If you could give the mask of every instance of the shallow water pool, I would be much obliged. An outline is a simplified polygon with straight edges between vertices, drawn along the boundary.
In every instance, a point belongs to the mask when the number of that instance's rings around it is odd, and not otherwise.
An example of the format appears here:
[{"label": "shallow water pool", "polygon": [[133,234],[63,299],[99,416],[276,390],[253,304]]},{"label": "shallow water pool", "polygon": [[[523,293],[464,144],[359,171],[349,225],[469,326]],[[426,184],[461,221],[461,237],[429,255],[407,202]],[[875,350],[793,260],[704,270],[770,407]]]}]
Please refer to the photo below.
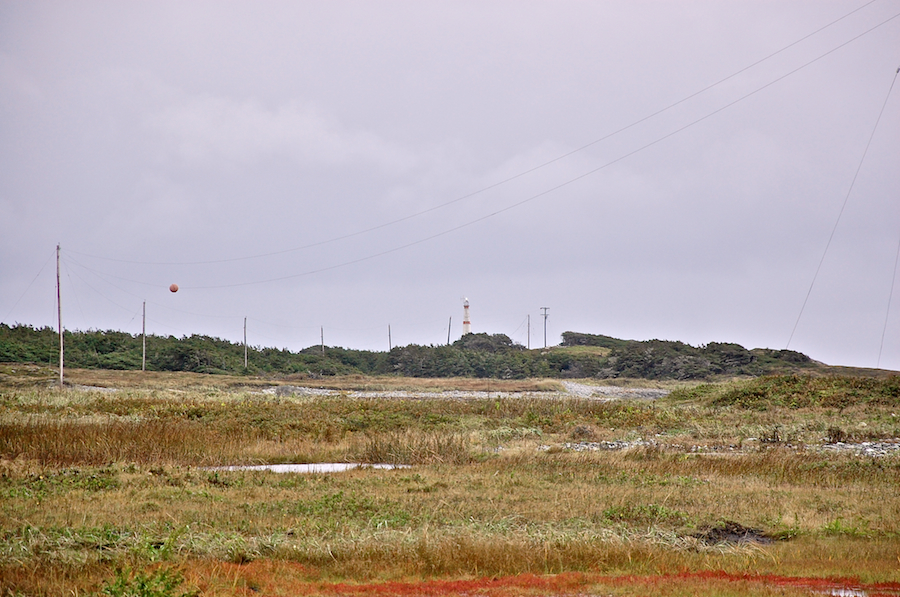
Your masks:
[{"label": "shallow water pool", "polygon": [[410,465],[376,464],[346,463],[312,463],[310,464],[279,464],[212,467],[206,470],[221,471],[268,471],[278,473],[330,473],[341,472],[361,468],[366,468],[388,470],[399,468],[409,468]]}]

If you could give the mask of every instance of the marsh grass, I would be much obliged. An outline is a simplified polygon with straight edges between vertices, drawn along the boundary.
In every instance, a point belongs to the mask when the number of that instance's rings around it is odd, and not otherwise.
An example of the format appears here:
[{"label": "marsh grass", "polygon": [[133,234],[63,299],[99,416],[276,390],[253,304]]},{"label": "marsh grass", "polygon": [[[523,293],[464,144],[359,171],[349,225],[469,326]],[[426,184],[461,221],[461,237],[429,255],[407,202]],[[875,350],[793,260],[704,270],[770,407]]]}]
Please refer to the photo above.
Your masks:
[{"label": "marsh grass", "polygon": [[677,390],[673,399],[699,399],[712,406],[737,406],[748,409],[762,411],[775,407],[798,408],[820,407],[841,410],[850,406],[875,405],[895,407],[900,406],[900,376],[891,376],[878,378],[798,375],[763,376],[727,385],[709,384]]},{"label": "marsh grass", "polygon": [[149,463],[176,462],[191,464],[209,463],[209,444],[216,442],[216,459],[240,457],[246,438],[233,436],[224,437],[211,432],[200,424],[187,421],[167,421],[153,420],[137,422],[112,420],[101,422],[58,421],[36,420],[23,425],[0,424],[0,449],[6,458],[14,459],[24,457],[52,466],[97,465],[119,462]]},{"label": "marsh grass", "polygon": [[277,382],[301,382],[305,385],[326,389],[368,391],[399,391],[432,393],[445,391],[482,392],[559,392],[564,388],[559,380],[542,379],[508,380],[488,378],[416,378],[389,376],[348,375],[311,379],[306,375],[298,374],[277,378]]},{"label": "marsh grass", "polygon": [[[846,437],[892,437],[897,428],[892,406],[870,399],[859,405],[752,408],[682,397],[654,402],[601,402],[558,396],[498,397],[458,400],[429,395],[404,400],[258,395],[243,389],[200,385],[184,390],[130,388],[114,393],[13,387],[0,390],[0,584],[6,593],[53,594],[96,591],[127,565],[141,575],[164,563],[184,571],[188,586],[199,586],[190,572],[217,561],[221,570],[250,570],[255,562],[283,562],[298,565],[304,579],[354,580],[490,576],[571,572],[638,574],[708,569],[785,574],[858,575],[874,580],[900,580],[895,560],[900,546],[900,458],[866,458],[816,451],[787,440],[819,443],[840,428]],[[412,464],[414,468],[389,471],[361,469],[338,474],[286,475],[255,471],[210,471],[211,465],[331,461]],[[781,539],[772,545],[709,545],[696,538],[698,530],[731,520]],[[654,443],[623,451],[571,452],[562,447],[565,442],[652,438]],[[777,425],[778,441],[758,440]],[[220,578],[204,580],[206,587],[225,587]],[[697,444],[710,452],[691,452]]]},{"label": "marsh grass", "polygon": [[371,435],[366,441],[355,460],[366,463],[409,464],[432,464],[436,463],[465,464],[475,460],[475,453],[469,437],[460,433],[427,432],[407,430]]},{"label": "marsh grass", "polygon": [[443,399],[352,399],[338,395],[319,399],[262,397],[245,393],[226,394],[214,389],[183,395],[157,392],[110,394],[70,390],[62,392],[49,390],[7,393],[2,399],[7,408],[0,416],[0,452],[6,459],[25,458],[55,466],[120,462],[207,465],[286,461],[292,457],[317,460],[328,456],[339,460],[360,459],[365,462],[464,462],[472,460],[475,445],[522,434],[535,438],[544,433],[568,433],[581,423],[608,429],[643,428],[662,431],[683,422],[673,412],[642,404],[607,403],[581,399],[507,398],[467,400]]}]

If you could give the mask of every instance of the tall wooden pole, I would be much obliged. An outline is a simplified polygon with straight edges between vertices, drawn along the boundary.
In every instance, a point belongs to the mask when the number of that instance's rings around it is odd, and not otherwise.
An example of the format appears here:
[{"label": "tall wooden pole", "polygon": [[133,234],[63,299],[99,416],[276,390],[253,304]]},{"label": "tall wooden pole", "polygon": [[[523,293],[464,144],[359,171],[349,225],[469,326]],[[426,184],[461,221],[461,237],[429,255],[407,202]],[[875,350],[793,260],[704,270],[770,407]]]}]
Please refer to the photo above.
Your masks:
[{"label": "tall wooden pole", "polygon": [[450,342],[451,333],[452,319],[452,315],[449,319],[448,324],[448,332],[447,343],[449,346]]},{"label": "tall wooden pole", "polygon": [[528,314],[527,317],[527,348],[530,349],[530,314]]},{"label": "tall wooden pole", "polygon": [[323,355],[325,354],[324,339],[324,328],[322,325],[320,328],[320,341],[321,351]]},{"label": "tall wooden pole", "polygon": [[244,369],[247,369],[248,365],[248,360],[247,337],[247,319],[245,316],[244,321],[244,326],[243,330],[244,338],[243,337],[244,343]]},{"label": "tall wooden pole", "polygon": [[61,305],[60,276],[60,246],[58,243],[57,248],[57,292],[58,314],[59,346],[59,383],[61,389],[64,384],[64,333],[62,324]]},{"label": "tall wooden pole", "polygon": [[547,319],[548,315],[547,312],[549,308],[550,307],[540,307],[543,311],[544,327],[544,347],[546,350],[547,346],[547,334],[546,330],[547,326]]},{"label": "tall wooden pole", "polygon": [[142,371],[146,371],[146,301],[143,301],[143,307],[142,330]]},{"label": "tall wooden pole", "polygon": [[389,345],[389,353],[392,349],[392,344],[391,331],[391,327],[389,323],[388,327]]}]

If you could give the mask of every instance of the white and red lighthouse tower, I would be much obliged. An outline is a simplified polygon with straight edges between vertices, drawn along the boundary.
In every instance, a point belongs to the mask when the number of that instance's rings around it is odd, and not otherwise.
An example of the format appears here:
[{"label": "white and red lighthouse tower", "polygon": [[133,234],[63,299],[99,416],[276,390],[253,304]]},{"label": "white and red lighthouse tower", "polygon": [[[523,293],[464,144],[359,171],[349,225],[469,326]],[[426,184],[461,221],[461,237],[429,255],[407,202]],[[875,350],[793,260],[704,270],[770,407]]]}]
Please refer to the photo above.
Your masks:
[{"label": "white and red lighthouse tower", "polygon": [[463,320],[462,335],[465,335],[471,333],[471,328],[469,310],[469,302],[467,298],[464,301],[464,309]]}]

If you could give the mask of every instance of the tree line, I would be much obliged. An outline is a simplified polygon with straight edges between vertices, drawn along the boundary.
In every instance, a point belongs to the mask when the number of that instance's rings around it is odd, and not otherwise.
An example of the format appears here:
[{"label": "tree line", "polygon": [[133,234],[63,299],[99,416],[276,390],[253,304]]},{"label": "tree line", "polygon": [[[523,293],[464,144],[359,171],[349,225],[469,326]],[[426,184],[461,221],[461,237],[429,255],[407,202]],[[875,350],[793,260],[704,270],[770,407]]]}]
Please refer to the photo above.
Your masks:
[{"label": "tree line", "polygon": [[[435,346],[411,345],[392,348],[389,352],[314,346],[295,352],[286,349],[248,347],[248,367],[244,369],[244,348],[242,344],[207,336],[147,336],[146,369],[153,371],[183,371],[218,374],[306,374],[312,377],[348,374],[383,375],[391,374],[415,377],[472,377],[517,379],[539,377],[564,378],[603,378],[634,377],[652,379],[703,379],[720,375],[759,375],[815,366],[805,354],[787,350],[749,349],[733,343],[712,343],[697,347],[675,341],[653,340],[645,341],[623,340],[601,335],[564,332],[561,345],[547,349],[527,349],[503,334],[467,334],[452,344]],[[142,336],[116,331],[65,331],[65,365],[76,368],[133,370],[142,368]],[[58,333],[51,328],[0,324],[0,362],[35,363],[58,366]]]}]

